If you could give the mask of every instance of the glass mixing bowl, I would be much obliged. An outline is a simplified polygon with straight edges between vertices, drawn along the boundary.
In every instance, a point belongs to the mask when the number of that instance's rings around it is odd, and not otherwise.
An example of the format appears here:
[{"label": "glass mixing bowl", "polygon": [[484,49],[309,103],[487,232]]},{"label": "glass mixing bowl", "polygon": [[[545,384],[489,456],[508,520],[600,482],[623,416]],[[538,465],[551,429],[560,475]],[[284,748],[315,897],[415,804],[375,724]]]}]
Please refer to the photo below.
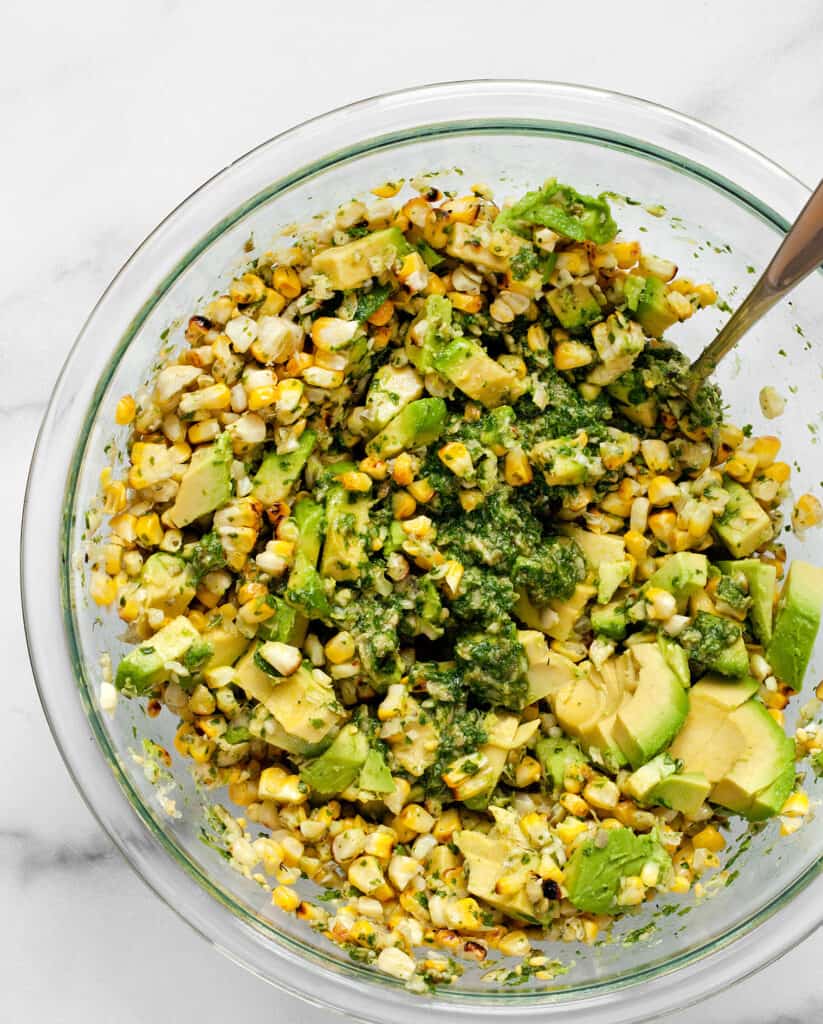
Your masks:
[{"label": "glass mixing bowl", "polygon": [[[201,838],[203,799],[180,761],[172,765],[179,818],[167,817],[132,752],[146,734],[172,751],[172,716],[149,719],[137,703],[122,701],[114,719],[102,714],[97,703],[100,653],[121,654],[119,619],[90,605],[84,592],[81,555],[84,515],[98,484],[109,440],[125,437],[113,427],[115,402],[146,379],[162,345],[180,343],[186,316],[248,257],[269,247],[276,229],[342,202],[385,180],[436,171],[441,189],[486,182],[503,198],[555,176],[585,192],[614,191],[645,204],[615,203],[616,214],[629,237],[641,237],[646,249],[674,259],[698,280],[711,279],[729,303],[745,294],[808,195],[806,188],[774,164],[729,137],[677,114],[627,97],[555,83],[481,81],[435,86],[373,98],[314,119],[264,144],[217,175],[173,212],[131,257],[100,300],[66,361],[41,430],[28,485],[23,538],[23,596],[29,648],[43,705],[64,759],[91,810],[134,868],[165,902],[219,949],[252,972],[294,993],[364,1020],[411,1024],[425,1013],[433,1022],[463,1019],[637,1021],[692,1002],[764,966],[810,933],[823,917],[823,883],[818,878],[823,850],[823,815],[785,839],[772,822],[737,857],[735,882],[703,900],[666,898],[681,912],[661,915],[650,905],[620,925],[615,941],[585,949],[564,945],[550,952],[573,966],[553,982],[498,989],[480,981],[481,968],[470,968],[454,987],[415,999],[399,983],[350,959],[315,932],[277,910],[259,887],[234,872]],[[815,274],[756,328],[718,373],[736,423],[752,423],[755,433],[780,431],[794,468],[795,493],[816,488],[821,480],[819,425],[821,366],[815,339],[823,326],[823,275]],[[672,330],[672,337],[694,355],[726,315],[713,309]],[[763,420],[756,396],[767,381],[789,398],[787,412],[775,424]],[[823,534],[813,532],[802,545],[787,533],[789,551],[823,564]],[[820,649],[808,676],[811,691],[823,667]]]}]

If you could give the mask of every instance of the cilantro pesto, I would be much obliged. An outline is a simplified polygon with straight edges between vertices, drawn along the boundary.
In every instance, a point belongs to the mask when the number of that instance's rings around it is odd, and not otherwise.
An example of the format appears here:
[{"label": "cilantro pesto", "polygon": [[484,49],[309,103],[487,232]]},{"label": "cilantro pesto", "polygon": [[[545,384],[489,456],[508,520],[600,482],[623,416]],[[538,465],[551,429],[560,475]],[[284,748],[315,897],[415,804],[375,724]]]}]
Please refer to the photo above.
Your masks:
[{"label": "cilantro pesto", "polygon": [[[459,196],[388,181],[372,190],[380,202],[348,201],[329,224],[316,217],[289,248],[261,255],[188,321],[179,351],[117,409],[117,423],[128,429],[126,474],[102,481],[108,536],[92,556],[91,596],[122,619],[130,648],[100,692],[104,708],[113,711],[118,697],[148,700],[152,716],[163,706],[179,720],[173,745],[203,787],[225,790],[243,818],[211,805],[208,840],[269,891],[277,908],[296,913],[359,960],[423,989],[459,976],[461,959],[519,956],[519,967],[488,972],[489,981],[550,980],[561,968],[532,948],[538,938],[592,943],[612,919],[653,898],[687,893],[706,871],[720,871],[727,823],[780,817],[783,832],[799,827],[809,803],[796,781],[796,753],[811,754],[815,771],[823,771],[823,732],[807,722],[794,744],[782,729],[782,709],[802,684],[820,622],[823,572],[799,560],[788,567],[778,539],[791,472],[777,439],[734,426],[715,385],[705,384],[691,403],[683,397],[688,361],[675,345],[678,324],[718,301],[713,286],[680,275],[675,264],[621,235],[606,193],[594,197],[553,180],[500,208],[484,188]],[[817,525],[820,505],[804,494],[793,512],[795,530]]]}]

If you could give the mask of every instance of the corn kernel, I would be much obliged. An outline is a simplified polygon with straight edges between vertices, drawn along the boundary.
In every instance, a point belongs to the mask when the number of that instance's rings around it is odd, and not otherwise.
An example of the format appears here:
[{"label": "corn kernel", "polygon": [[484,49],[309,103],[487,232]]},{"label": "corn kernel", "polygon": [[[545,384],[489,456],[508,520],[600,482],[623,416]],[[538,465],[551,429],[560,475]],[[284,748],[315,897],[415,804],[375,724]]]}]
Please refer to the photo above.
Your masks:
[{"label": "corn kernel", "polygon": [[570,340],[561,342],[554,348],[554,364],[556,369],[562,371],[570,370],[588,365],[594,360],[594,352],[587,344]]},{"label": "corn kernel", "polygon": [[709,825],[692,838],[692,844],[695,849],[704,849],[713,852],[720,852],[725,848],[726,842],[724,838],[715,826]]},{"label": "corn kernel", "polygon": [[423,503],[430,501],[435,492],[429,481],[425,477],[408,484],[408,491],[416,501]]},{"label": "corn kernel", "polygon": [[302,290],[300,280],[298,275],[292,267],[279,266],[272,272],[272,282],[273,288],[287,299],[291,300],[299,296]]},{"label": "corn kernel", "polygon": [[754,474],[758,467],[758,457],[756,453],[739,450],[727,462],[725,468],[726,473],[733,478],[742,483],[749,483],[753,478]]},{"label": "corn kernel", "polygon": [[648,491],[648,499],[651,504],[657,506],[662,506],[670,504],[679,494],[679,489],[675,483],[667,477],[663,476],[654,476],[649,484]]},{"label": "corn kernel", "polygon": [[533,478],[533,472],[527,457],[520,447],[507,452],[504,461],[504,477],[507,483],[513,486],[522,486],[529,483]]},{"label": "corn kernel", "polygon": [[96,604],[100,606],[107,606],[113,603],[117,594],[117,583],[115,579],[101,572],[94,572],[91,577],[90,590],[91,595]]},{"label": "corn kernel", "polygon": [[790,795],[782,807],[780,813],[783,815],[791,817],[802,817],[809,813],[810,806],[809,799],[806,793],[798,790]]},{"label": "corn kernel", "polygon": [[294,890],[285,886],[279,885],[272,892],[272,901],[274,905],[287,912],[294,912],[300,904],[300,898]]},{"label": "corn kernel", "polygon": [[403,187],[406,179],[400,179],[392,181],[387,181],[371,190],[372,194],[380,198],[393,198]]},{"label": "corn kernel", "polygon": [[115,422],[122,426],[130,424],[134,420],[136,413],[136,404],[134,398],[130,395],[125,395],[118,401],[115,411]]},{"label": "corn kernel", "polygon": [[430,832],[435,823],[434,817],[419,804],[407,804],[397,816],[397,823],[402,827],[410,829],[417,833],[426,833]]},{"label": "corn kernel", "polygon": [[360,471],[351,471],[340,474],[339,481],[345,490],[354,492],[365,493],[371,489],[372,482],[371,477],[364,472]]},{"label": "corn kernel", "polygon": [[457,476],[463,478],[470,474],[474,469],[470,453],[462,442],[449,442],[438,450],[438,458]]},{"label": "corn kernel", "polygon": [[392,497],[392,506],[394,518],[398,520],[404,520],[410,518],[414,513],[416,509],[416,503],[413,497],[406,491],[398,491]]},{"label": "corn kernel", "polygon": [[277,402],[280,393],[278,385],[264,385],[250,389],[248,396],[248,409],[254,412],[273,405]]},{"label": "corn kernel", "polygon": [[454,307],[462,312],[469,314],[476,314],[482,309],[483,303],[483,297],[479,294],[472,295],[455,291],[449,291],[448,296]]}]

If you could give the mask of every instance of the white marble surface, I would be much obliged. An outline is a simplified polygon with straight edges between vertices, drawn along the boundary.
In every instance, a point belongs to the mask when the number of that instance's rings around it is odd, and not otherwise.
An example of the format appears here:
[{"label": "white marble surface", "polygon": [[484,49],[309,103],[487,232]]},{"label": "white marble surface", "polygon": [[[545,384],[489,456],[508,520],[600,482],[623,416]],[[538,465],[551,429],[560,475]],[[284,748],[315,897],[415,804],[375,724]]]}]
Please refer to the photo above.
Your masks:
[{"label": "white marble surface", "polygon": [[[64,771],[39,708],[26,655],[16,587],[20,508],[31,447],[58,367],[91,306],[130,251],[182,197],[237,155],[295,122],[336,105],[377,92],[436,80],[488,76],[575,80],[640,95],[675,107],[733,132],[812,183],[823,170],[821,47],[823,43],[823,11],[818,0],[776,4],[762,0],[695,0],[686,6],[656,2],[559,4],[418,1],[403,21],[401,6],[350,0],[245,4],[167,0],[32,3],[7,0],[3,7],[3,55],[0,61],[0,119],[5,143],[0,167],[2,391],[0,395],[0,577],[6,581],[0,626],[7,714],[0,766],[0,1020],[76,1024],[190,1020],[193,1006],[200,1021],[275,1019],[291,1024],[318,1024],[328,1016],[276,992],[212,951],[144,889],[97,827]],[[818,984],[823,932],[770,968],[729,992],[671,1018],[677,1024],[785,1024],[823,1018],[823,997]],[[595,20],[600,41],[589,56],[585,41]]]}]

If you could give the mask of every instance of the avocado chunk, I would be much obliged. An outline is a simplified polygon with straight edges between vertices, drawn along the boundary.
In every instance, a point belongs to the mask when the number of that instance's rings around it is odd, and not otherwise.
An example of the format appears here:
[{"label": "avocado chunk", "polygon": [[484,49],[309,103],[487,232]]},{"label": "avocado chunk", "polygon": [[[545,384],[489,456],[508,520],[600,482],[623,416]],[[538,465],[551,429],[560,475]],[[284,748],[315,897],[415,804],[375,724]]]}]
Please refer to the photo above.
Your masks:
[{"label": "avocado chunk", "polygon": [[446,405],[442,398],[423,398],[409,403],[367,444],[366,449],[369,454],[380,459],[390,458],[405,450],[430,444],[439,437],[446,424]]},{"label": "avocado chunk", "polygon": [[368,739],[352,723],[342,728],[329,747],[317,758],[302,766],[299,776],[313,791],[321,796],[330,796],[339,794],[349,787],[358,777],[369,753]]},{"label": "avocado chunk", "polygon": [[203,640],[210,646],[210,655],[208,661],[203,665],[205,671],[216,668],[234,664],[249,646],[250,641],[239,632],[234,624],[220,618],[220,624],[207,628],[203,634]]},{"label": "avocado chunk", "polygon": [[329,490],[326,502],[326,533],[321,562],[320,575],[340,581],[358,579],[368,560],[366,549],[366,538],[368,533],[371,502],[368,497],[347,491],[341,486],[334,486]]},{"label": "avocado chunk", "polygon": [[321,505],[306,497],[298,501],[294,508],[294,518],[299,532],[294,563],[288,581],[285,595],[286,601],[298,614],[302,622],[294,621],[292,628],[295,635],[303,640],[308,620],[314,618],[329,618],[330,607],[321,575],[316,568],[321,548],[324,511]]},{"label": "avocado chunk", "polygon": [[453,340],[433,357],[434,368],[465,394],[490,409],[505,402],[510,388],[515,382],[515,376],[490,357],[478,343],[463,336]]},{"label": "avocado chunk", "polygon": [[660,630],[657,637],[657,641],[666,662],[684,688],[689,688],[691,681],[691,676],[688,658],[687,654],[683,647]]},{"label": "avocado chunk", "polygon": [[305,465],[316,443],[317,435],[315,431],[307,429],[301,435],[296,446],[292,451],[285,453],[270,452],[264,458],[253,480],[252,495],[266,507],[270,507],[284,500],[289,496],[299,479]]},{"label": "avocado chunk", "polygon": [[646,278],[636,301],[636,318],[647,334],[659,339],[667,329],[679,320],[668,301],[664,282],[658,278],[651,276]]},{"label": "avocado chunk", "polygon": [[390,227],[364,236],[342,245],[329,248],[315,255],[312,260],[312,268],[316,274],[326,275],[335,290],[344,291],[360,287],[374,276],[393,266],[398,258],[412,251],[412,247],[398,228]]},{"label": "avocado chunk", "polygon": [[685,720],[689,709],[689,695],[666,661],[658,644],[635,644],[630,651],[638,669],[637,683],[633,693],[624,697],[616,716],[613,733],[618,745],[634,769],[638,768],[667,746],[677,733]]},{"label": "avocado chunk", "polygon": [[602,311],[600,305],[590,290],[586,285],[576,283],[561,288],[557,288],[547,293],[547,301],[557,319],[564,328],[570,329],[584,327],[602,318]]},{"label": "avocado chunk", "polygon": [[661,781],[649,795],[649,802],[667,807],[687,816],[693,816],[700,808],[709,796],[711,785],[705,775],[699,772],[672,774]]},{"label": "avocado chunk", "polygon": [[600,848],[593,840],[587,840],[575,849],[565,868],[565,884],[570,902],[582,911],[597,914],[612,914],[619,910],[618,900],[621,879],[640,875],[645,865],[651,863],[659,865],[661,882],[671,870],[671,860],[663,847],[653,834],[637,835],[628,828],[608,829],[606,844]]},{"label": "avocado chunk", "polygon": [[625,543],[622,537],[612,534],[597,534],[575,526],[565,526],[560,528],[560,532],[565,536],[570,537],[582,549],[590,569],[590,577],[586,582],[591,582],[598,577],[598,568],[604,564],[616,564],[623,563],[626,559]]},{"label": "avocado chunk", "polygon": [[115,687],[129,697],[149,695],[157,686],[169,679],[171,670],[166,667],[169,662],[181,662],[189,650],[201,641],[200,634],[186,617],[181,615],[164,626],[147,641],[133,648],[119,663],[115,680]]},{"label": "avocado chunk", "polygon": [[748,613],[754,635],[764,646],[768,646],[772,636],[774,611],[774,599],[776,588],[776,567],[765,563],[757,559],[743,559],[736,561],[724,561],[717,563],[722,572],[729,575],[741,572],[748,582],[751,605]]},{"label": "avocado chunk", "polygon": [[144,594],[145,607],[161,609],[167,617],[174,617],[182,614],[191,602],[195,594],[195,583],[189,567],[183,559],[176,555],[160,552],[156,552],[147,558],[142,568],[139,585]]},{"label": "avocado chunk", "polygon": [[680,642],[688,654],[690,660],[724,675],[740,677],[748,673],[749,661],[740,626],[735,622],[727,618],[703,611],[699,611],[691,623],[679,635]]},{"label": "avocado chunk", "polygon": [[782,588],[778,605],[773,635],[766,651],[766,658],[777,677],[795,690],[801,689],[804,677],[814,646],[820,624],[823,601],[823,570],[805,562],[793,560]]},{"label": "avocado chunk", "polygon": [[669,555],[662,564],[652,575],[648,582],[648,588],[660,588],[670,593],[677,599],[679,608],[683,610],[690,595],[706,586],[708,575],[708,560],[706,556],[695,552],[683,551]]},{"label": "avocado chunk", "polygon": [[274,603],[275,613],[263,622],[258,624],[257,633],[257,638],[263,641],[275,641],[289,644],[293,646],[302,647],[304,641],[308,623],[306,617],[282,598],[270,594],[269,601]]},{"label": "avocado chunk", "polygon": [[[461,829],[454,833],[454,842],[464,856],[469,893],[517,918],[534,923],[545,923],[550,917],[549,901],[544,898],[537,903],[529,898],[526,889],[528,877],[539,873],[540,856],[535,852],[505,839],[492,837],[477,831]],[[497,883],[501,877],[515,873],[523,876],[523,887],[512,893],[502,894],[497,891]]]},{"label": "avocado chunk", "polygon": [[412,366],[395,367],[389,363],[378,369],[372,377],[365,401],[365,418],[371,430],[377,432],[381,430],[412,401],[420,399],[424,392],[423,382],[417,370]]},{"label": "avocado chunk", "polygon": [[372,748],[367,755],[360,773],[359,782],[360,789],[377,794],[387,794],[395,791],[396,785],[382,754],[379,750]]},{"label": "avocado chunk", "polygon": [[478,242],[476,228],[469,224],[459,222],[451,225],[451,235],[446,246],[447,254],[461,261],[471,263],[484,269],[501,274],[506,273],[509,268],[508,260],[504,256],[496,254]]},{"label": "avocado chunk", "polygon": [[635,799],[642,802],[648,802],[651,794],[660,783],[669,776],[674,775],[677,769],[677,762],[665,752],[656,756],[631,774],[626,781],[625,788],[627,793]]},{"label": "avocado chunk", "polygon": [[598,583],[597,598],[598,604],[603,605],[607,604],[621,585],[631,579],[634,564],[628,560],[613,562],[602,562],[598,568]]},{"label": "avocado chunk", "polygon": [[725,545],[734,558],[741,559],[746,557],[772,538],[773,530],[769,517],[749,491],[730,477],[724,477],[723,488],[729,495],[729,499],[721,515],[714,520],[713,528],[715,533]]},{"label": "avocado chunk", "polygon": [[592,628],[595,634],[609,640],[618,641],[625,637],[628,625],[628,618],[623,602],[613,602],[605,605],[597,605],[592,608],[590,614]]},{"label": "avocado chunk", "polygon": [[544,777],[551,782],[554,791],[562,791],[565,777],[568,768],[575,764],[582,764],[587,763],[587,759],[577,743],[571,740],[561,737],[556,739],[550,738],[540,739],[536,745],[535,752],[543,771]]},{"label": "avocado chunk", "polygon": [[517,743],[519,720],[517,716],[507,712],[489,712],[484,719],[484,727],[486,734],[486,742],[480,745],[476,752],[476,757],[482,766],[478,771],[469,774],[452,787],[456,799],[476,810],[485,808],[502,774],[509,752]]},{"label": "avocado chunk", "polygon": [[195,451],[180,483],[174,503],[165,515],[169,523],[178,529],[188,525],[208,513],[216,511],[229,501],[232,493],[231,468],[233,457],[230,435],[225,431],[212,445]]}]

